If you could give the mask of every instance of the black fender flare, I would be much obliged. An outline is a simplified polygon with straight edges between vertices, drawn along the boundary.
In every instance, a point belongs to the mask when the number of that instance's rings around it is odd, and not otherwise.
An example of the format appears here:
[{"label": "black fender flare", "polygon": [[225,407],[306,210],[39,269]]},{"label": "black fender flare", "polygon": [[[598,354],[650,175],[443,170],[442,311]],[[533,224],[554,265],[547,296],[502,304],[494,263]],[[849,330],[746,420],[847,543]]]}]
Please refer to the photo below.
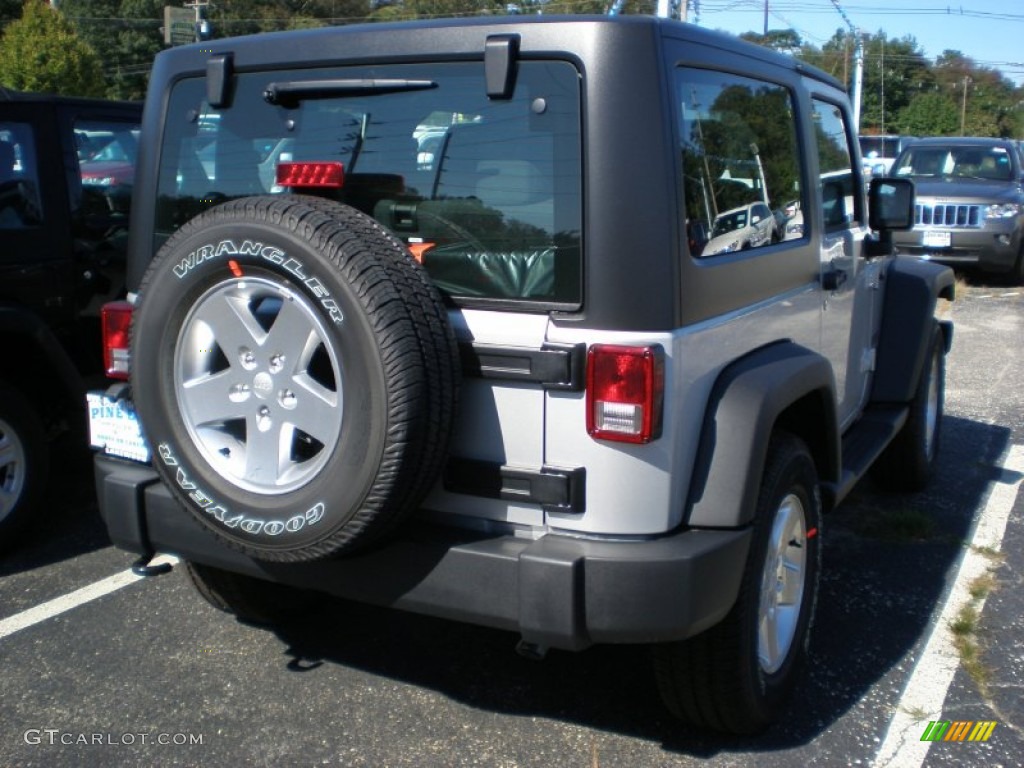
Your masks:
[{"label": "black fender flare", "polygon": [[[955,299],[955,275],[950,268],[927,261],[912,259],[895,259],[890,264],[885,276],[886,284],[875,370],[870,399],[872,403],[908,403],[913,397],[923,368],[929,345],[937,300],[942,297],[951,301]],[[952,322],[941,322],[943,342],[947,353],[952,345]]]},{"label": "black fender flare", "polygon": [[808,443],[822,481],[838,479],[840,463],[839,433],[836,416],[834,375],[830,363],[820,354],[792,342],[783,342],[759,349],[727,366],[718,377],[712,389],[702,428],[685,519],[690,526],[722,528],[743,526],[751,521],[772,432],[779,424]]},{"label": "black fender flare", "polygon": [[18,305],[0,303],[0,333],[8,340],[14,337],[20,337],[29,341],[49,366],[68,397],[80,404],[84,402],[86,388],[82,376],[60,342],[42,319]]}]

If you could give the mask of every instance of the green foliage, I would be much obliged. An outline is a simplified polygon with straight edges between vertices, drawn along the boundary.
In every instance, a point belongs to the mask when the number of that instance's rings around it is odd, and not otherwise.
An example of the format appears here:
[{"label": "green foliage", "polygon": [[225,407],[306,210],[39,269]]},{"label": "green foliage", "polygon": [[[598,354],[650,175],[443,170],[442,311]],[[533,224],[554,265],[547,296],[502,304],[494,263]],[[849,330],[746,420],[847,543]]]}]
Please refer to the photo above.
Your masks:
[{"label": "green foliage", "polygon": [[959,112],[955,103],[947,94],[933,91],[916,95],[911,101],[899,114],[892,126],[895,133],[914,136],[955,135],[959,132]]},{"label": "green foliage", "polygon": [[61,10],[75,25],[81,37],[89,43],[100,57],[105,83],[105,96],[109,98],[140,99],[144,96],[153,57],[162,47],[163,2],[159,0],[61,0]]},{"label": "green foliage", "polygon": [[799,52],[802,46],[802,40],[798,33],[792,29],[784,30],[769,30],[767,34],[752,32],[743,33],[739,36],[745,40],[775,50],[788,53]]},{"label": "green foliage", "polygon": [[[1024,137],[1024,87],[1019,87],[996,70],[980,66],[957,51],[946,51],[931,65],[914,37],[890,38],[881,30],[875,34],[864,35],[862,41],[864,57],[860,130],[864,134],[899,133],[914,135],[966,135],[1012,137]],[[833,37],[820,48],[802,43],[794,30],[774,30],[765,35],[752,32],[742,35],[745,39],[768,47],[791,52],[835,77],[852,89],[856,60],[856,40],[849,30],[837,29]]]},{"label": "green foliage", "polygon": [[27,0],[21,18],[6,26],[0,46],[0,84],[13,89],[82,96],[103,96],[104,84],[97,53],[77,36],[71,24],[57,11],[41,0]]}]

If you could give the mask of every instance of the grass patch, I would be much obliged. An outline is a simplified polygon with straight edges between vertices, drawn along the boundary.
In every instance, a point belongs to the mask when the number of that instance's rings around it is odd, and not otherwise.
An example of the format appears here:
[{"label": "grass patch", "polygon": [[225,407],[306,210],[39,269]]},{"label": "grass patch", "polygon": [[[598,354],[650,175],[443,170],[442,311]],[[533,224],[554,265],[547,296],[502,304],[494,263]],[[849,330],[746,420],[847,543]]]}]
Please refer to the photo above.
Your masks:
[{"label": "grass patch", "polygon": [[973,605],[970,604],[963,607],[958,615],[950,624],[950,629],[957,639],[969,638],[976,632],[978,615]]},{"label": "grass patch", "polygon": [[929,712],[920,707],[913,707],[908,709],[904,708],[905,713],[915,720],[920,722],[931,719]]},{"label": "grass patch", "polygon": [[950,623],[949,628],[953,635],[953,643],[959,654],[963,668],[972,679],[983,698],[990,699],[989,685],[992,677],[992,672],[984,662],[982,651],[977,638],[979,615],[978,605],[991,594],[999,583],[990,571],[972,580],[967,588],[972,600],[962,608],[955,619]]},{"label": "grass patch", "polygon": [[991,573],[987,573],[973,580],[969,586],[969,593],[975,602],[985,599],[995,588],[997,584],[996,580]]},{"label": "grass patch", "polygon": [[983,546],[969,545],[974,552],[986,558],[994,563],[999,564],[1005,561],[1006,556],[1004,552],[989,546]]}]

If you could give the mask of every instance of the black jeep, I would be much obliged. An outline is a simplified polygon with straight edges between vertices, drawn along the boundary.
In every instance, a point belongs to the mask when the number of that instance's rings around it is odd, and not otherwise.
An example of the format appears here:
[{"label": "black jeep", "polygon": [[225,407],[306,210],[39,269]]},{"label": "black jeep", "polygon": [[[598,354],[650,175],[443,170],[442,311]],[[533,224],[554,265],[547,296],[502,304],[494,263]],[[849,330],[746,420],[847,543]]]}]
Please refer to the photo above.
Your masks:
[{"label": "black jeep", "polygon": [[0,330],[3,334],[6,361],[0,370],[0,548],[8,546],[35,515],[34,507],[48,476],[48,441],[63,431],[84,424],[82,401],[88,376],[103,373],[100,349],[100,306],[124,291],[125,245],[141,113],[141,104],[15,93],[0,88]]}]

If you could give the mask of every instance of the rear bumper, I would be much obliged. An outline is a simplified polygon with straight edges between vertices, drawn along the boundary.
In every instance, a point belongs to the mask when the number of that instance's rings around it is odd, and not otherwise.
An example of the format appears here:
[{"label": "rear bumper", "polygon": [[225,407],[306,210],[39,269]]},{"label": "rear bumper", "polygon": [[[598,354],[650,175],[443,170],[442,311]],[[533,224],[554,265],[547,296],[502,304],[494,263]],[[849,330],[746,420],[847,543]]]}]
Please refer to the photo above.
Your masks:
[{"label": "rear bumper", "polygon": [[179,506],[149,466],[96,455],[95,474],[100,509],[114,544],[140,554],[167,552],[208,565],[361,601],[518,632],[526,643],[578,651],[594,643],[638,643],[672,641],[692,636],[720,621],[736,600],[750,542],[750,528],[729,531],[689,530],[650,541],[601,541],[549,534],[537,539],[479,533],[433,524],[411,524],[385,545],[350,558],[299,564],[264,563],[222,545]]}]

